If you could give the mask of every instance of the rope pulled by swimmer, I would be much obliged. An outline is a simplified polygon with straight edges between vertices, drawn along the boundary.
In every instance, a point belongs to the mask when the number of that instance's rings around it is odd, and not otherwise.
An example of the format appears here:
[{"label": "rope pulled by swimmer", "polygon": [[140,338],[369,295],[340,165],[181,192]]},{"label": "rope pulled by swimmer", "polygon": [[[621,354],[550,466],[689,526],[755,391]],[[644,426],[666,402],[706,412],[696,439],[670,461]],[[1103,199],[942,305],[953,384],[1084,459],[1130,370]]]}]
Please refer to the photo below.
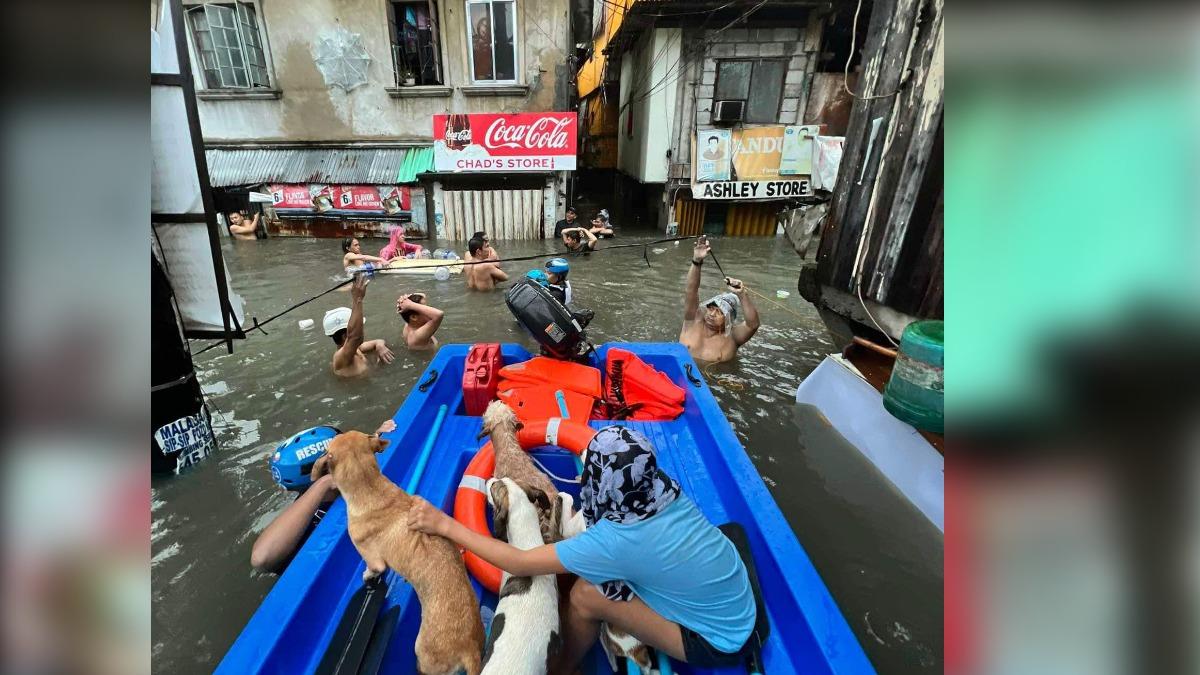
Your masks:
[{"label": "rope pulled by swimmer", "polygon": [[[261,321],[252,316],[253,327],[266,334],[262,327],[279,318],[351,283],[361,274],[373,275],[378,270],[356,272],[348,278],[321,292],[305,300],[299,302]],[[643,248],[643,258],[648,266],[650,266],[648,247],[655,244],[676,242],[696,239],[696,236],[685,236],[660,239],[642,243],[620,244],[593,250],[592,253],[639,247]],[[561,253],[539,254],[494,260],[464,261],[454,261],[455,266],[465,266],[489,263],[494,264],[535,260],[561,257]],[[218,340],[192,354],[193,358],[229,341],[227,340]]]}]

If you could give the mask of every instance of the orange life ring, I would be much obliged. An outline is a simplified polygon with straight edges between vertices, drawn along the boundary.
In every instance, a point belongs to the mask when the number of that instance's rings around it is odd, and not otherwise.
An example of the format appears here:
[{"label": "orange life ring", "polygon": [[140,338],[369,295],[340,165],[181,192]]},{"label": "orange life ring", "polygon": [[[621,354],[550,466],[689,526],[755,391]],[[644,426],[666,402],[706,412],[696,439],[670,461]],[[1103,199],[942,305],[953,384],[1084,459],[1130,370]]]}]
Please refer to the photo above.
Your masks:
[{"label": "orange life ring", "polygon": [[[456,492],[453,512],[455,519],[473,531],[491,537],[486,518],[487,498],[485,492],[486,481],[494,476],[495,466],[494,448],[489,440],[479,451],[467,466]],[[545,446],[554,446],[569,450],[580,456],[597,432],[584,423],[569,419],[551,418],[546,420],[527,422],[517,433],[518,442],[524,450]],[[464,560],[467,568],[483,587],[498,594],[502,575],[499,569],[469,551],[464,551]]]}]

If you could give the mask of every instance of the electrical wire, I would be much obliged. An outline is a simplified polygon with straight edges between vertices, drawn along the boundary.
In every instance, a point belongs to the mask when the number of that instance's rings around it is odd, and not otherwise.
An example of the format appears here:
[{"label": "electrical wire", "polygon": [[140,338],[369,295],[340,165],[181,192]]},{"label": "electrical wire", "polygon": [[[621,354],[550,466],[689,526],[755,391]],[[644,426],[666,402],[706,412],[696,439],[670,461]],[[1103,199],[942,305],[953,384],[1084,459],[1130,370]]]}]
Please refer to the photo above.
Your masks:
[{"label": "electrical wire", "polygon": [[848,81],[848,76],[850,64],[854,57],[856,45],[857,27],[859,17],[863,2],[862,0],[858,0],[852,24],[852,31],[850,48],[844,68],[843,87],[847,94],[854,98],[862,100],[872,100],[886,98],[897,95],[904,88],[902,83],[891,93],[879,95],[863,96],[855,93],[849,88]]}]

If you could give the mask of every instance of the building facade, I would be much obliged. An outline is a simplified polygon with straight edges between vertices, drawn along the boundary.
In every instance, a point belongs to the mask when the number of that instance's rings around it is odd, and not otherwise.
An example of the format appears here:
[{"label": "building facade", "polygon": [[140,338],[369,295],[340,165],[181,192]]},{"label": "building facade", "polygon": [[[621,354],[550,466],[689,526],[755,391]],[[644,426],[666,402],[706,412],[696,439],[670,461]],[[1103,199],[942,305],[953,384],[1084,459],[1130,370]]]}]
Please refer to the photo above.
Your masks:
[{"label": "building facade", "polygon": [[639,0],[620,1],[604,5],[589,60],[582,65],[578,79],[582,133],[580,163],[587,169],[612,168],[616,173],[613,217],[665,229],[673,224],[681,234],[774,235],[785,210],[824,199],[812,177],[817,137],[844,134],[848,105],[841,94],[850,36],[842,34],[847,14],[837,3],[791,2],[706,2],[682,4]]},{"label": "building facade", "polygon": [[[510,219],[512,237],[536,237],[562,210],[566,174],[562,171],[483,173],[464,171],[439,173],[434,166],[434,115],[567,111],[572,95],[570,12],[568,0],[346,0],[201,2],[184,0],[186,29],[210,170],[222,212],[250,207],[252,194],[272,196],[264,208],[273,231],[324,235],[383,234],[392,223],[405,223],[432,236],[453,237],[455,232],[489,229],[487,221]],[[539,208],[527,208],[534,196]]]}]

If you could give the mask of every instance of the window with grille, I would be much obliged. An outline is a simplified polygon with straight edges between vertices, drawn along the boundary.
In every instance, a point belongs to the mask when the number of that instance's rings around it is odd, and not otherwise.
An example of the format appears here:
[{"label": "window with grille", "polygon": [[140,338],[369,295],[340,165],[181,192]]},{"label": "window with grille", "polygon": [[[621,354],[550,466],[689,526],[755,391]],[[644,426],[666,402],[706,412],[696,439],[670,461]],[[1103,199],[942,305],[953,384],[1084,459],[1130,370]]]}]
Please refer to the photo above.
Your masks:
[{"label": "window with grille", "polygon": [[468,36],[470,41],[471,73],[474,82],[516,82],[516,67],[515,2],[511,0],[467,0]]},{"label": "window with grille", "polygon": [[213,89],[245,89],[270,87],[265,50],[256,9],[253,3],[237,2],[224,4],[208,3],[188,8],[189,24],[206,88]]},{"label": "window with grille", "polygon": [[787,61],[750,59],[746,60],[722,60],[718,62],[714,100],[743,100],[745,104],[743,120],[748,123],[777,123],[787,69]]},{"label": "window with grille", "polygon": [[439,47],[439,26],[436,4],[431,0],[390,2],[389,26],[392,43],[392,54],[397,84],[404,84],[407,75],[414,79],[416,85],[442,85],[443,81]]}]

